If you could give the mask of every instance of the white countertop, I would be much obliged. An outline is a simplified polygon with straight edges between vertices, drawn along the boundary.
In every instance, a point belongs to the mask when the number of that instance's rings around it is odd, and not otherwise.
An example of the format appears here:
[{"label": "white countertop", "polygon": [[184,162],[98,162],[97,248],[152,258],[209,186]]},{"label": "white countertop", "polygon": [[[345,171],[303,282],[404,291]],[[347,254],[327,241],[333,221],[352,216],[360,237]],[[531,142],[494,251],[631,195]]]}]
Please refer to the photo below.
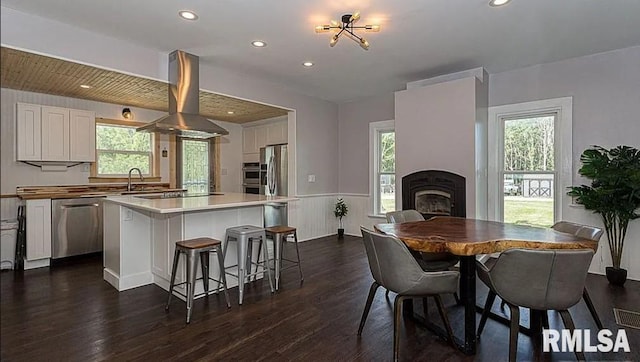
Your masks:
[{"label": "white countertop", "polygon": [[240,193],[227,193],[225,192],[220,195],[204,196],[198,196],[178,198],[148,199],[132,195],[107,197],[104,201],[111,202],[129,207],[163,214],[168,213],[174,213],[242,207],[262,205],[270,203],[287,203],[298,199],[294,197],[270,196]]}]

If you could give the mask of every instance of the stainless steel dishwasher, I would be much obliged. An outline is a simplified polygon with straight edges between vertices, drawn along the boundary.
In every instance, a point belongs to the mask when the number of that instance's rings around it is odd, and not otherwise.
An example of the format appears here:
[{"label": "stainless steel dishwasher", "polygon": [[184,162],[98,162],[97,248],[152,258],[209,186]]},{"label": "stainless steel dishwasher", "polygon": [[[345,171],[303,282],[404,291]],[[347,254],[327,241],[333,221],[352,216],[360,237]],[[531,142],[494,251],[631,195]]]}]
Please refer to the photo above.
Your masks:
[{"label": "stainless steel dishwasher", "polygon": [[103,229],[102,198],[75,198],[73,199],[56,199],[52,200],[52,259],[103,251]]}]

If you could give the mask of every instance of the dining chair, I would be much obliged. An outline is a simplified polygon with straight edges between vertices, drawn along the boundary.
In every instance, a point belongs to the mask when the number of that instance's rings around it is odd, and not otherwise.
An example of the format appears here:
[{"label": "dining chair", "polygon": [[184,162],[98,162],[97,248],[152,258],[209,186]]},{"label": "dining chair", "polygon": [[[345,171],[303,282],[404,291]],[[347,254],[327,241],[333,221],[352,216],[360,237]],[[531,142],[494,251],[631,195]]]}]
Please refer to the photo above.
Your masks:
[{"label": "dining chair", "polygon": [[[578,250],[543,250],[512,249],[502,252],[491,268],[480,262],[477,263],[477,272],[479,277],[491,291],[502,298],[510,308],[510,330],[509,361],[516,361],[519,327],[519,307],[528,308],[532,311],[530,321],[532,325],[541,326],[539,319],[536,323],[535,318],[541,318],[549,310],[558,310],[566,328],[573,331],[575,327],[568,309],[579,302],[582,296],[589,267],[594,253],[592,249]],[[534,341],[539,342],[542,329],[534,330]],[[584,360],[584,353],[576,351],[576,357],[580,360]],[[491,307],[485,304],[485,310]]]},{"label": "dining chair", "polygon": [[[567,233],[593,241],[598,242],[603,234],[603,230],[600,228],[575,223],[566,221],[558,221],[551,228],[559,232]],[[583,299],[599,330],[604,328],[601,320],[585,286],[583,293]],[[480,336],[485,325],[492,305],[495,299],[495,294],[490,290],[486,300],[485,309],[483,312],[478,329],[478,336]],[[498,258],[490,257],[484,264],[486,267],[491,268]],[[544,316],[543,322],[547,328],[548,326],[548,322],[546,316]],[[504,308],[505,303],[504,300],[501,304],[501,308]]]},{"label": "dining chair", "polygon": [[[445,252],[430,253],[422,252],[418,252],[410,250],[423,270],[428,271],[439,271],[448,270],[459,262],[459,258],[451,253]],[[388,223],[399,223],[419,221],[425,221],[423,215],[416,210],[412,209],[396,211],[386,213],[386,219]],[[454,295],[456,303],[460,302],[456,291]],[[387,297],[389,292],[387,289],[386,295]]]},{"label": "dining chair", "polygon": [[[557,231],[572,234],[576,236],[598,242],[603,234],[603,230],[600,228],[584,225],[566,221],[558,221],[551,228]],[[586,285],[583,291],[583,299],[599,330],[604,328],[603,324],[598,314],[587,290]]]},{"label": "dining chair", "polygon": [[381,286],[396,293],[394,304],[394,334],[393,351],[394,361],[398,361],[399,353],[399,329],[402,316],[402,302],[406,299],[420,297],[424,298],[422,303],[426,304],[426,297],[430,296],[434,298],[447,333],[449,342],[454,345],[453,333],[440,295],[454,292],[457,288],[460,273],[456,271],[443,271],[429,272],[423,270],[402,241],[394,237],[376,233],[361,226],[362,235],[371,273],[374,280],[371,285],[358,330],[357,336],[361,335],[377,289]]}]

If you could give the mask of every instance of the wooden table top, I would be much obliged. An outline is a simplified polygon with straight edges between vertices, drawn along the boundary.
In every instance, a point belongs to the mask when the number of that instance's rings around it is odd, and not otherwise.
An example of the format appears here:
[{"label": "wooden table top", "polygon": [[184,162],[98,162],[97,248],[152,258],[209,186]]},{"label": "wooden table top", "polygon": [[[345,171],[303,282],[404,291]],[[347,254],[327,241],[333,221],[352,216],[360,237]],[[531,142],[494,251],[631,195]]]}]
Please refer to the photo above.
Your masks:
[{"label": "wooden table top", "polygon": [[435,217],[425,221],[410,222],[394,224],[379,224],[375,226],[376,230],[387,235],[392,235],[400,239],[411,249],[426,252],[449,252],[456,255],[464,256],[493,253],[515,248],[538,249],[591,249],[596,250],[598,243],[593,241],[565,233],[557,232],[550,228],[543,228],[481,220],[449,217]]}]

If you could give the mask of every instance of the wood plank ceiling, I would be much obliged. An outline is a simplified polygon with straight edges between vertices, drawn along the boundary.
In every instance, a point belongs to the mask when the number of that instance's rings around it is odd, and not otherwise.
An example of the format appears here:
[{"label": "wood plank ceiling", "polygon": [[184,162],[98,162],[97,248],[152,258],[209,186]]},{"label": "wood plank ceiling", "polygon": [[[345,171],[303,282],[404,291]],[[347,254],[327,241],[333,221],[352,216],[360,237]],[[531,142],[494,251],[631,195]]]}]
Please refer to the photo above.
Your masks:
[{"label": "wood plank ceiling", "polygon": [[[168,83],[121,73],[9,48],[2,46],[0,64],[0,86],[6,88],[62,96],[162,111],[168,111]],[[287,111],[283,109],[204,91],[200,91],[200,114],[210,119],[238,123],[243,123],[285,115]],[[91,85],[90,89],[80,88],[82,84]],[[230,116],[229,111],[235,112]]]}]

